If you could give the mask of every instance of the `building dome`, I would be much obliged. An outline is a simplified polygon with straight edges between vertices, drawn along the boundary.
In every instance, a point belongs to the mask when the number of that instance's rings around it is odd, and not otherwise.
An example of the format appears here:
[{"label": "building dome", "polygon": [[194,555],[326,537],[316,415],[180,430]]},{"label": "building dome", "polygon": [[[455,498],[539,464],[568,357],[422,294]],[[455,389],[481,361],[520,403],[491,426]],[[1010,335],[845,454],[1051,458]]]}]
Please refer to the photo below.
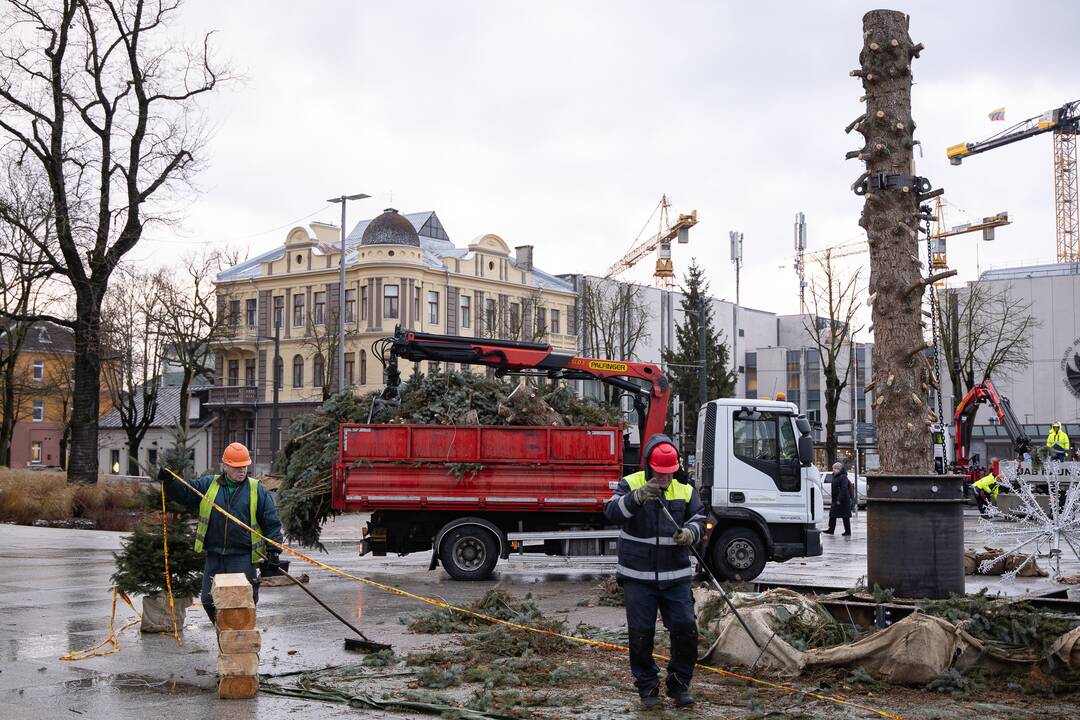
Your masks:
[{"label": "building dome", "polygon": [[420,239],[411,222],[392,208],[387,208],[384,212],[369,223],[362,236],[361,245],[387,244],[392,245],[405,245],[420,247]]}]

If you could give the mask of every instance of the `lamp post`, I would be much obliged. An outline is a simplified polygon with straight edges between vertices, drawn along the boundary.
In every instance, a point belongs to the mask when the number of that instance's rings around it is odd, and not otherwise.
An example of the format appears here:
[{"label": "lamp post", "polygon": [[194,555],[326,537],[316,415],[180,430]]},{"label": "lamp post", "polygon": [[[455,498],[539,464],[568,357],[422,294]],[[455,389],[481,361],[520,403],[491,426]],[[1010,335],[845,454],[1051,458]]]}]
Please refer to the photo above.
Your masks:
[{"label": "lamp post", "polygon": [[[283,380],[283,366],[279,374],[280,353],[280,331],[281,323],[274,310],[274,331],[273,337],[258,335],[256,341],[274,341],[274,355],[271,374],[272,390],[271,443],[271,465],[276,460],[276,456],[279,449],[280,424],[279,411],[279,387]],[[257,454],[258,440],[256,436],[255,445]]]},{"label": "lamp post", "polygon": [[352,195],[343,195],[339,197],[328,199],[329,203],[340,203],[341,209],[339,276],[338,321],[338,346],[337,359],[338,381],[338,392],[344,391],[345,385],[344,360],[345,346],[345,300],[346,268],[345,264],[346,244],[346,201],[370,198],[370,195],[361,193]]}]

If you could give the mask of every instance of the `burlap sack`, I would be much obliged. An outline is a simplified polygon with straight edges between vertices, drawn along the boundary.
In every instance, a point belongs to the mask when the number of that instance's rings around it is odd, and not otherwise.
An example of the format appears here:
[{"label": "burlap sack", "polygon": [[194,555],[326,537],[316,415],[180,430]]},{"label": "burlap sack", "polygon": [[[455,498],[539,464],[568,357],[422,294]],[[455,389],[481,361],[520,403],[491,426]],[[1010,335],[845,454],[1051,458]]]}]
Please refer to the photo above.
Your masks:
[{"label": "burlap sack", "polygon": [[[151,595],[143,596],[140,629],[142,633],[172,633],[173,631],[170,619],[168,596],[163,593],[155,593]],[[174,597],[173,607],[177,625],[182,633],[187,609],[192,605],[193,597]]]}]

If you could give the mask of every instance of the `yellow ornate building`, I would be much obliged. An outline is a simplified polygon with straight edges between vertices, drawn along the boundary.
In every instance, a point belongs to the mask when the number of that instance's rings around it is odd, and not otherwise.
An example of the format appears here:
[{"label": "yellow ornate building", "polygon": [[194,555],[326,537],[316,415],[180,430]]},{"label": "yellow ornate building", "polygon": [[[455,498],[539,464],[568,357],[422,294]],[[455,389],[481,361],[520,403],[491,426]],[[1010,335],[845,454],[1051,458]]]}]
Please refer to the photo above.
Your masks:
[{"label": "yellow ornate building", "polygon": [[[375,341],[393,333],[395,326],[431,333],[543,341],[572,354],[578,345],[575,333],[575,292],[571,283],[535,268],[532,245],[510,248],[497,234],[480,235],[464,249],[453,245],[434,211],[403,215],[390,208],[376,218],[359,222],[346,238],[346,282],[343,313],[346,325],[345,382],[359,394],[382,387],[382,368],[371,347]],[[219,312],[230,320],[229,337],[215,344],[216,378],[208,403],[217,416],[211,436],[215,456],[231,441],[245,442],[253,451],[260,470],[270,465],[272,448],[280,447],[291,419],[316,407],[326,395],[337,391],[337,330],[339,299],[340,236],[338,227],[314,222],[309,228],[295,227],[287,233],[284,245],[222,272],[217,279]],[[278,334],[279,434],[275,444],[272,430],[274,335]]]}]

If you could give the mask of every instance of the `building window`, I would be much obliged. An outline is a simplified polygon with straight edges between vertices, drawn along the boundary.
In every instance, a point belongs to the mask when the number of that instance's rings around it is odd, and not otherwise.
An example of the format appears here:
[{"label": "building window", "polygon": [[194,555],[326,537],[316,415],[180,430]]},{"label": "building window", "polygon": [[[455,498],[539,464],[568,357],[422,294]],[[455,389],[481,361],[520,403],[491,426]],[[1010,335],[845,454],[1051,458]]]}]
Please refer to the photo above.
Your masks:
[{"label": "building window", "polygon": [[256,359],[245,359],[245,385],[249,387],[253,387],[257,385],[256,374]]},{"label": "building window", "polygon": [[552,308],[550,311],[550,328],[552,334],[560,334],[560,311]]},{"label": "building window", "polygon": [[383,289],[383,317],[396,319],[399,315],[399,287],[396,285],[385,285]]},{"label": "building window", "polygon": [[246,299],[246,324],[250,327],[255,327],[257,324],[257,299]]},{"label": "building window", "polygon": [[421,309],[421,291],[420,287],[413,287],[413,304],[412,321],[415,326],[419,321]]},{"label": "building window", "polygon": [[[360,301],[360,314],[359,316],[361,320],[367,320],[369,316],[369,307],[370,303],[369,296],[369,288],[365,286],[361,288]],[[355,292],[354,297],[355,299]]]},{"label": "building window", "polygon": [[42,460],[42,451],[43,449],[41,441],[33,441],[31,444],[31,463],[36,464],[40,464]]},{"label": "building window", "polygon": [[274,296],[274,326],[279,327],[283,325],[284,321],[283,313],[284,309],[284,296]]},{"label": "building window", "polygon": [[283,359],[279,356],[275,362],[275,379],[277,388],[283,388]]},{"label": "building window", "polygon": [[239,385],[239,359],[232,359],[228,361],[228,378],[227,385],[231,386],[235,386]]},{"label": "building window", "polygon": [[345,354],[344,368],[345,382],[347,386],[352,386],[354,381],[354,364],[355,366],[354,356],[351,352]]},{"label": "building window", "polygon": [[240,319],[240,300],[230,300],[228,310],[228,323],[230,328],[234,329],[239,325]]},{"label": "building window", "polygon": [[787,388],[788,386],[787,400],[797,405],[801,405],[801,351],[789,351],[787,353]]},{"label": "building window", "polygon": [[747,398],[753,399],[757,398],[758,393],[757,372],[757,361],[756,352],[749,352],[745,354],[745,394]]},{"label": "building window", "polygon": [[112,449],[110,452],[110,470],[111,474],[116,475],[120,474],[120,450],[116,449]]},{"label": "building window", "polygon": [[356,289],[347,289],[345,292],[345,318],[344,318],[347,323],[355,322],[356,316]]},{"label": "building window", "polygon": [[485,326],[484,331],[493,337],[498,335],[497,323],[496,302],[494,299],[485,299]]},{"label": "building window", "polygon": [[324,315],[326,300],[326,292],[314,292],[313,311],[313,324],[320,325],[324,324]]},{"label": "building window", "polygon": [[437,326],[439,319],[439,293],[436,291],[428,291],[427,295],[429,315],[429,323]]},{"label": "building window", "polygon": [[292,386],[295,388],[299,388],[303,387],[304,366],[304,361],[302,355],[296,354],[293,361]]},{"label": "building window", "polygon": [[158,452],[156,448],[151,448],[147,450],[147,461],[148,465],[152,467],[156,467],[158,463]]},{"label": "building window", "polygon": [[44,360],[35,360],[33,363],[33,380],[39,382],[43,381],[44,377]]},{"label": "building window", "polygon": [[471,298],[463,294],[460,298],[460,319],[459,324],[461,328],[470,328],[470,318]]},{"label": "building window", "polygon": [[44,400],[34,400],[32,407],[32,417],[34,422],[42,422],[44,419]]},{"label": "building window", "polygon": [[359,385],[366,385],[366,351],[361,350],[359,354]]},{"label": "building window", "polygon": [[[254,455],[256,446],[255,441],[255,422],[254,418],[249,418],[245,424],[245,446],[251,449],[251,450]],[[194,451],[194,447],[190,450]]]},{"label": "building window", "polygon": [[293,295],[293,323],[294,327],[302,327],[304,324],[304,295],[300,294]]},{"label": "building window", "polygon": [[322,354],[316,354],[313,360],[313,385],[318,388],[325,386],[325,366]]},{"label": "building window", "polygon": [[510,304],[509,310],[510,322],[509,330],[511,335],[515,337],[520,336],[522,328],[521,325],[521,311],[520,304],[515,302]]},{"label": "building window", "polygon": [[537,307],[536,312],[534,334],[535,332],[536,337],[540,337],[546,334],[546,309],[541,307]]}]

